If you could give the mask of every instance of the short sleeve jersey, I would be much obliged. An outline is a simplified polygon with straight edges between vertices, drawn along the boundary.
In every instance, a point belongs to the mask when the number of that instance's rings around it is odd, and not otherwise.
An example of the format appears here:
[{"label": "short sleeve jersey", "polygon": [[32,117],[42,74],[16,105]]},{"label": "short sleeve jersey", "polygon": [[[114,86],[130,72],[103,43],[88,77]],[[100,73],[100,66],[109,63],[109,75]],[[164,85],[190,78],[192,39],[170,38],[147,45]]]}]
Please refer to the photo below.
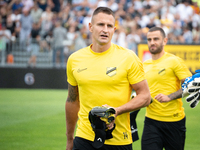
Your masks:
[{"label": "short sleeve jersey", "polygon": [[[76,136],[81,137],[88,140],[93,141],[95,136],[88,118],[89,111],[96,106],[101,106],[107,103],[109,106],[116,107],[120,106],[126,103],[130,100],[130,96],[132,91],[131,84],[135,84],[144,80],[144,72],[143,65],[139,59],[133,51],[124,48],[116,45],[112,44],[110,48],[104,52],[100,53],[96,53],[91,50],[90,46],[79,50],[71,55],[70,56],[67,63],[67,82],[73,86],[78,86],[80,106],[80,109],[78,115],[79,119],[78,122],[78,126],[76,132]],[[113,138],[105,141],[105,144],[112,145],[124,145],[132,143],[130,124],[129,113],[124,113],[124,114],[117,116],[115,122],[117,127],[112,131]]]},{"label": "short sleeve jersey", "polygon": [[[192,75],[191,72],[190,72],[182,59],[172,54],[165,52],[165,53],[162,57],[157,60],[153,60],[151,59],[144,62],[144,67],[146,78],[147,79],[150,90],[151,96],[153,98],[157,95],[161,93],[167,95],[169,95],[177,91],[181,88],[181,80]],[[146,109],[146,116],[153,119],[160,121],[164,121],[169,122],[178,121],[184,118],[185,116],[182,100],[180,97],[179,99],[168,101],[170,102],[161,103],[154,99],[153,103],[150,104]]]}]

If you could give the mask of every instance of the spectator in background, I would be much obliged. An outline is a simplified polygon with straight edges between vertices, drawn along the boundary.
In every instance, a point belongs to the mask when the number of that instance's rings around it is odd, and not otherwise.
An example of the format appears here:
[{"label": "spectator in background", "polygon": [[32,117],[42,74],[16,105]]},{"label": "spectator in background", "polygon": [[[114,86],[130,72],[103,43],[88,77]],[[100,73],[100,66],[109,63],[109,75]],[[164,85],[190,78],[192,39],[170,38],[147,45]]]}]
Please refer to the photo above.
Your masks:
[{"label": "spectator in background", "polygon": [[[53,15],[51,20],[53,25],[53,29],[54,28],[56,27],[56,23],[59,19],[58,13],[54,12],[53,11]],[[60,20],[61,26],[62,24],[62,20]]]},{"label": "spectator in background", "polygon": [[115,0],[109,0],[107,3],[107,7],[108,7],[114,12],[116,12],[117,11],[119,6],[118,5]]},{"label": "spectator in background", "polygon": [[97,8],[98,2],[100,0],[87,0],[86,6],[86,10],[87,12],[90,11],[94,11],[95,8]]},{"label": "spectator in background", "polygon": [[141,42],[141,39],[138,33],[136,32],[139,31],[132,28],[131,33],[127,35],[126,42],[127,40],[127,48],[134,51],[136,53],[137,48],[137,44]]},{"label": "spectator in background", "polygon": [[[151,10],[155,10],[154,11],[158,9],[156,8],[160,5],[156,2],[158,1],[152,0],[146,0],[142,2],[143,6],[147,13],[147,15],[150,11],[151,13]],[[144,12],[144,11],[143,10],[143,12]]]},{"label": "spectator in background", "polygon": [[12,21],[11,16],[12,15],[8,15],[7,18],[6,22],[6,26],[7,30],[9,30],[11,34],[10,42],[9,42],[7,50],[7,55],[12,54],[13,44],[13,43],[16,39],[16,27],[15,22]]},{"label": "spectator in background", "polygon": [[1,62],[0,60],[1,65],[4,65],[5,64],[6,56],[6,52],[5,54],[6,48],[6,42],[4,37],[3,39],[3,33],[0,32],[0,58]]},{"label": "spectator in background", "polygon": [[76,22],[79,24],[83,24],[84,17],[86,13],[85,9],[83,7],[81,10],[77,11],[75,11],[75,19],[74,17],[75,21]]},{"label": "spectator in background", "polygon": [[11,18],[12,20],[16,25],[17,26],[18,26],[17,23],[20,19],[21,18],[21,14],[20,9],[18,9],[14,10],[11,14]]},{"label": "spectator in background", "polygon": [[11,34],[10,30],[7,29],[5,24],[2,24],[0,32],[1,36],[1,40],[2,38],[1,42],[3,43],[3,48],[4,46],[4,41],[5,43],[6,44],[4,49],[2,50],[4,50],[3,54],[5,57],[5,59],[10,52],[12,50],[10,49],[11,37],[12,37]]},{"label": "spectator in background", "polygon": [[131,6],[130,7],[129,6],[127,11],[128,15],[131,15],[131,18],[135,18],[137,15],[140,16],[142,14],[138,12],[134,7],[135,6]]},{"label": "spectator in background", "polygon": [[182,33],[182,28],[184,25],[184,21],[181,20],[180,17],[179,13],[176,13],[174,16],[174,18],[171,30],[174,34],[176,36],[180,36]]},{"label": "spectator in background", "polygon": [[66,36],[66,40],[64,40],[66,44],[68,51],[70,54],[74,52],[74,46],[75,48],[74,42],[77,37],[77,35],[75,31],[76,31],[76,26],[72,25],[70,25],[68,29],[67,35]]},{"label": "spectator in background", "polygon": [[[172,44],[170,43],[174,44],[178,44],[179,42],[177,35],[176,37],[175,34],[172,32],[171,31],[168,35],[168,43]],[[179,36],[180,36],[180,35],[179,34]]]},{"label": "spectator in background", "polygon": [[21,0],[22,4],[23,4],[23,8],[29,10],[31,10],[32,9],[34,5],[34,1],[32,0]]},{"label": "spectator in background", "polygon": [[19,38],[20,30],[20,24],[21,14],[19,9],[15,10],[11,15],[12,16],[10,16],[12,21],[15,25],[15,37],[18,38]]},{"label": "spectator in background", "polygon": [[[133,0],[131,2],[133,6],[132,7],[134,7],[134,9],[139,13],[142,14],[142,11],[144,10],[143,5],[141,0]],[[131,7],[131,6],[130,7]]]},{"label": "spectator in background", "polygon": [[7,3],[8,4],[6,1],[2,0],[0,0],[0,7],[7,7]]},{"label": "spectator in background", "polygon": [[145,28],[140,28],[142,27],[138,24],[136,29],[137,31],[137,33],[140,37],[141,41],[146,41],[147,40],[146,35],[149,29],[147,27]]},{"label": "spectator in background", "polygon": [[[54,14],[53,13],[51,10],[51,7],[47,6],[45,11],[43,11],[41,17],[41,22],[40,20],[41,24],[41,29],[40,33],[41,39],[46,38],[50,33],[53,28],[53,24],[52,19]],[[43,42],[45,42],[44,40]]]},{"label": "spectator in background", "polygon": [[90,11],[88,11],[86,15],[83,19],[83,24],[87,29],[88,30],[89,29],[88,25],[91,20],[92,14],[93,13],[91,9]]},{"label": "spectator in background", "polygon": [[8,8],[9,10],[11,7],[12,11],[19,10],[21,12],[24,5],[23,4],[21,1],[22,0],[13,0],[9,3]]},{"label": "spectator in background", "polygon": [[39,7],[40,8],[44,11],[45,11],[47,6],[49,6],[47,4],[47,0],[35,0]]},{"label": "spectator in background", "polygon": [[11,40],[11,31],[7,29],[5,24],[2,24],[0,32],[2,36],[2,38],[4,38],[5,42],[6,40],[7,46]]},{"label": "spectator in background", "polygon": [[85,34],[87,37],[87,28],[83,25],[79,25],[79,26],[77,29],[73,24],[69,26],[67,34],[67,38],[68,39],[64,40],[63,44],[65,45],[65,52],[64,50],[66,57],[67,55],[67,58],[74,52],[80,49],[85,46],[87,46],[86,43],[86,39],[84,39]]},{"label": "spectator in background", "polygon": [[199,44],[200,42],[200,26],[197,26],[192,29],[193,42]]},{"label": "spectator in background", "polygon": [[48,7],[49,6],[50,6],[52,11],[57,13],[60,12],[60,6],[61,8],[60,0],[47,0]]},{"label": "spectator in background", "polygon": [[156,26],[155,22],[155,18],[153,17],[148,17],[150,18],[150,22],[145,26],[149,29]]},{"label": "spectator in background", "polygon": [[72,15],[72,11],[71,10],[70,5],[66,5],[61,12],[62,12],[62,20],[65,28],[66,27],[68,26],[68,22],[71,15]]},{"label": "spectator in background", "polygon": [[[53,66],[56,67],[58,66],[65,67],[65,63],[64,48],[63,42],[67,37],[66,38],[67,32],[66,28],[65,28],[61,26],[61,22],[60,20],[56,20],[55,24],[55,28],[53,30],[53,36],[52,34],[53,38],[52,44],[53,50]],[[59,55],[59,60],[58,58]]]},{"label": "spectator in background", "polygon": [[51,7],[47,6],[45,11],[42,12],[41,18],[41,22],[44,21],[48,20],[52,20],[53,16],[53,12],[51,11]]},{"label": "spectator in background", "polygon": [[136,27],[136,23],[133,19],[131,15],[132,14],[127,14],[123,20],[122,22],[122,26],[129,32],[132,32],[130,30],[131,28],[135,28]]},{"label": "spectator in background", "polygon": [[189,28],[190,27],[187,26],[183,27],[183,37],[186,44],[189,44],[193,42],[192,33],[189,29]]},{"label": "spectator in background", "polygon": [[148,23],[149,25],[150,19],[148,15],[147,11],[143,11],[142,14],[140,24],[142,28],[145,28],[147,25]]},{"label": "spectator in background", "polygon": [[47,18],[41,20],[41,29],[40,34],[42,39],[45,38],[46,38],[46,36],[50,33],[53,28],[52,18],[51,17],[47,17]]},{"label": "spectator in background", "polygon": [[15,40],[16,36],[16,34],[15,27],[16,29],[16,24],[12,19],[11,14],[7,16],[6,24],[6,28],[9,30],[10,30],[11,33]]},{"label": "spectator in background", "polygon": [[168,34],[171,30],[173,25],[174,17],[174,15],[169,12],[169,9],[167,9],[166,13],[162,15],[160,20],[162,28],[165,30],[166,35],[168,35]]},{"label": "spectator in background", "polygon": [[39,33],[40,31],[40,27],[39,23],[33,23],[30,37],[31,39],[31,43],[30,47],[31,57],[29,59],[28,63],[28,67],[35,67],[36,65],[37,56],[39,52],[40,46],[40,37]]},{"label": "spectator in background", "polygon": [[77,35],[74,42],[74,50],[76,51],[82,48],[87,46],[87,33],[88,35],[86,26],[82,25],[83,26],[79,26],[78,31],[76,34],[77,34]]},{"label": "spectator in background", "polygon": [[163,15],[168,11],[170,12],[168,13],[174,14],[172,15],[176,14],[176,9],[171,0],[170,0],[166,2],[166,5],[163,5],[161,8],[161,17]]},{"label": "spectator in background", "polygon": [[192,6],[194,13],[199,14],[200,14],[200,5],[199,7],[197,2],[192,2],[193,5]]},{"label": "spectator in background", "polygon": [[33,23],[39,23],[40,25],[41,19],[41,18],[43,11],[41,8],[39,8],[37,3],[36,2],[31,10],[31,16],[33,20]]},{"label": "spectator in background", "polygon": [[187,22],[190,17],[191,17],[193,13],[193,9],[192,8],[189,4],[188,0],[184,0],[183,2],[179,3],[176,7],[177,12],[180,16],[180,19],[183,21]]},{"label": "spectator in background", "polygon": [[115,31],[115,33],[113,35],[112,41],[113,43],[123,47],[127,47],[126,35],[126,31],[124,27],[123,26],[119,26]]},{"label": "spectator in background", "polygon": [[7,11],[5,7],[1,7],[0,9],[1,21],[2,24],[6,25],[7,15],[8,15]]},{"label": "spectator in background", "polygon": [[87,0],[72,0],[72,9],[78,11],[84,9],[87,5],[87,3],[88,5]]},{"label": "spectator in background", "polygon": [[23,50],[27,50],[27,46],[30,44],[28,40],[29,40],[29,38],[32,28],[32,22],[33,24],[32,18],[30,14],[30,11],[28,9],[24,8],[23,9],[23,14],[21,15],[20,22],[20,36],[19,34],[21,49]]},{"label": "spectator in background", "polygon": [[196,14],[193,10],[193,14],[191,18],[190,17],[191,25],[191,30],[196,27],[200,26],[200,14]]}]

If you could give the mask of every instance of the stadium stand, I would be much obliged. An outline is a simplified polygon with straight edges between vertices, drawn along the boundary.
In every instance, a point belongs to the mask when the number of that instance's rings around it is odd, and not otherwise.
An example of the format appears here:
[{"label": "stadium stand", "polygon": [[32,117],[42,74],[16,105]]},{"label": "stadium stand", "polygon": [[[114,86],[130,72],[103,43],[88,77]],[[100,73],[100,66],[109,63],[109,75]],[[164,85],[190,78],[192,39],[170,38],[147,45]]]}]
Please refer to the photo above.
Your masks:
[{"label": "stadium stand", "polygon": [[[68,56],[75,51],[90,44],[91,43],[91,39],[87,24],[90,22],[92,12],[96,7],[103,6],[109,7],[115,12],[117,29],[113,37],[112,42],[130,49],[137,53],[137,44],[146,42],[146,34],[149,28],[155,26],[161,26],[165,31],[168,36],[169,43],[182,44],[200,44],[200,3],[196,0],[69,0],[56,1],[52,0],[45,1],[35,0],[2,0],[0,3],[0,67],[10,66],[15,67],[53,67],[52,61],[54,48],[52,43],[53,39],[53,32],[56,22],[60,21],[62,26],[67,30],[66,39],[63,41],[65,62],[66,63]],[[57,67],[63,66],[57,58]]]}]

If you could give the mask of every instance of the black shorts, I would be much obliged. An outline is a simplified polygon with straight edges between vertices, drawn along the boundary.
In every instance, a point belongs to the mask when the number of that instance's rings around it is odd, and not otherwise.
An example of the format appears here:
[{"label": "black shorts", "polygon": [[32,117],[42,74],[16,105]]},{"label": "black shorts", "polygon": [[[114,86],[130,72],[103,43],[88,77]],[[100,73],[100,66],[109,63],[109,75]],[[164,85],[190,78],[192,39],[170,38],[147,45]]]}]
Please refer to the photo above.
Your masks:
[{"label": "black shorts", "polygon": [[142,138],[142,150],[163,150],[164,147],[165,149],[166,150],[184,150],[185,138],[186,129],[185,124],[186,120],[185,118],[179,121],[175,122],[164,122],[158,121],[145,117],[145,121]]},{"label": "black shorts", "polygon": [[[96,150],[98,149],[95,149],[92,145],[93,142],[79,137],[75,137],[73,146],[73,150]],[[121,146],[115,145],[105,145],[104,143],[103,147],[102,147],[99,149],[98,150],[132,150],[132,144],[126,145],[119,145]]]}]

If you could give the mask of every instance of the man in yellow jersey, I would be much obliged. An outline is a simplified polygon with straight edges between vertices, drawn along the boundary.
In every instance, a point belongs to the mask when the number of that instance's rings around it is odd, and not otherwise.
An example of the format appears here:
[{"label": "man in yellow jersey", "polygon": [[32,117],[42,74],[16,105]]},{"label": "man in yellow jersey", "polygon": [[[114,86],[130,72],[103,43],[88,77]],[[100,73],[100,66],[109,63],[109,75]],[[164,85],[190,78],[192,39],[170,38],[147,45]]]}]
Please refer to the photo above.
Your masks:
[{"label": "man in yellow jersey", "polygon": [[192,76],[182,59],[172,54],[168,53],[164,51],[164,47],[167,43],[167,39],[165,33],[162,28],[158,27],[153,27],[148,31],[147,36],[147,41],[150,53],[152,54],[152,58],[144,62],[144,68],[147,81],[150,89],[151,97],[153,98],[153,102],[148,106],[146,108],[145,122],[143,131],[142,140],[142,150],[163,150],[164,147],[167,150],[183,150],[185,141],[185,133],[186,129],[185,124],[185,115],[183,105],[181,98],[182,96],[182,92],[181,85],[187,77]]},{"label": "man in yellow jersey", "polygon": [[[144,75],[143,65],[134,52],[114,44],[111,41],[115,29],[115,19],[113,11],[106,7],[98,7],[93,13],[91,21],[89,24],[89,30],[92,35],[92,44],[89,46],[79,50],[71,55],[68,60],[67,66],[68,95],[65,107],[66,112],[67,142],[67,150],[95,150],[92,143],[93,143],[95,135],[88,118],[88,115],[91,109],[96,106],[109,106],[115,108],[115,120],[106,125],[108,130],[112,130],[115,125],[115,128],[112,132],[113,138],[105,140],[104,145],[99,149],[104,150],[109,150],[113,149],[118,150],[132,150],[132,139],[130,125],[130,112],[149,105],[151,99],[148,85]],[[132,89],[136,91],[137,97],[130,99]],[[76,132],[75,139],[74,136],[76,122],[78,126]]]}]

